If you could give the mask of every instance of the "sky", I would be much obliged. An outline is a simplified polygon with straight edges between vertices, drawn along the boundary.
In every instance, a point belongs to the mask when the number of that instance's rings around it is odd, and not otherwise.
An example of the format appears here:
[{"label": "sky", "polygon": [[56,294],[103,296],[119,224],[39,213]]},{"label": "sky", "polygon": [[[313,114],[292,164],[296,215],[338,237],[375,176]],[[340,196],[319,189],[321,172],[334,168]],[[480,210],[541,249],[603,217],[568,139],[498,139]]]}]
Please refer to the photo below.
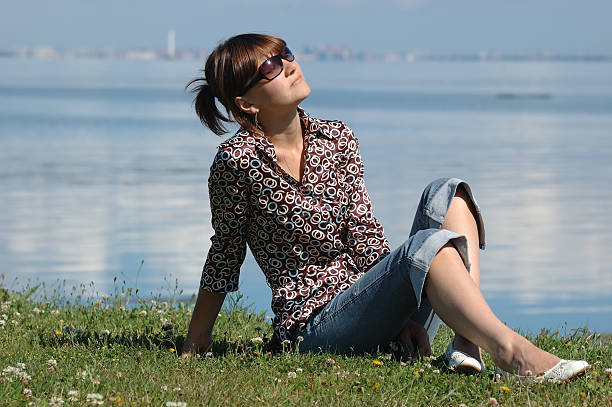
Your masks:
[{"label": "sky", "polygon": [[486,51],[513,52],[539,52],[612,54],[612,0],[330,0],[178,0],[173,2],[156,0],[21,0],[17,1],[1,0],[0,5],[0,47],[48,45],[62,48],[95,47],[129,48],[144,47],[165,48],[168,29],[175,30],[177,48],[210,49],[226,37],[245,32],[265,32],[283,37],[296,50],[307,46],[328,45],[347,46],[357,51],[399,51],[420,49],[438,53],[453,53]]}]

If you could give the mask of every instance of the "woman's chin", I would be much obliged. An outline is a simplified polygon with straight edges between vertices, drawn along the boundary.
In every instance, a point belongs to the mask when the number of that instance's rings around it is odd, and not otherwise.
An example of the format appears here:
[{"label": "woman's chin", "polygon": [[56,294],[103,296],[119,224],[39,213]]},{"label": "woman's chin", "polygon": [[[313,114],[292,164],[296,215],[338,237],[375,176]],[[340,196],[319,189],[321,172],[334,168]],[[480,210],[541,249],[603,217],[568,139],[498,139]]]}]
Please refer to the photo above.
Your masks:
[{"label": "woman's chin", "polygon": [[302,89],[301,88],[299,94],[298,99],[299,99],[297,103],[299,104],[309,96],[311,92],[310,88],[304,81],[304,85]]}]

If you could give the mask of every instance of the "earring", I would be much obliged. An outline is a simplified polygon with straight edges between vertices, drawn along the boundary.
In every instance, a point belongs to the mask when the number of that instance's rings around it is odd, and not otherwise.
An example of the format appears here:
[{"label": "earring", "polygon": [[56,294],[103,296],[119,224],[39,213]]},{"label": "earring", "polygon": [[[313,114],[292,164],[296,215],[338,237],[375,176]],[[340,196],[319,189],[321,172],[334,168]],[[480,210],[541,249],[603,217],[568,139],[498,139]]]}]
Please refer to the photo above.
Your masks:
[{"label": "earring", "polygon": [[262,129],[259,124],[257,116],[258,112],[257,110],[255,113],[255,126],[258,130],[262,130]]}]

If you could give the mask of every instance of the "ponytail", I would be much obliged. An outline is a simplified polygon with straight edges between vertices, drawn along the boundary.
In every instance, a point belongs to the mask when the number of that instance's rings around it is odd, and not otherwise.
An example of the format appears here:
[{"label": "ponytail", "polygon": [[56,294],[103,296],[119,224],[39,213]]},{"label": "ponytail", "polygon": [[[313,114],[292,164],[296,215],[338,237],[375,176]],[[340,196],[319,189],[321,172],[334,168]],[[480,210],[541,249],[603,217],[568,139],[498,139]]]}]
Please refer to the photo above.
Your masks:
[{"label": "ponytail", "polygon": [[218,108],[215,101],[215,94],[209,83],[207,83],[206,78],[201,77],[191,80],[185,87],[186,91],[192,84],[199,82],[204,82],[191,89],[191,93],[196,95],[194,99],[195,110],[202,124],[210,129],[214,133],[218,135],[222,135],[228,132],[222,122],[230,122],[229,118],[221,113]]}]

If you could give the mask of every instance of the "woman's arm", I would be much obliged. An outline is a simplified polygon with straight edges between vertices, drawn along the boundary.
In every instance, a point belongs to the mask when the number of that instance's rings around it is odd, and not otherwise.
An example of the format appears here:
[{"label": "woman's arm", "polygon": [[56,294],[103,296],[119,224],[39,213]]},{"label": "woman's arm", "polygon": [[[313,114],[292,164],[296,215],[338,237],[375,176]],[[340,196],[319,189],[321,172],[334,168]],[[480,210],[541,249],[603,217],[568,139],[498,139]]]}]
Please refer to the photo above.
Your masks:
[{"label": "woman's arm", "polygon": [[201,351],[206,351],[210,348],[212,341],[212,330],[218,314],[225,298],[226,293],[215,293],[201,289],[200,288],[189,327],[187,336],[184,343],[182,351],[182,356],[187,356],[193,353],[198,353]]}]

